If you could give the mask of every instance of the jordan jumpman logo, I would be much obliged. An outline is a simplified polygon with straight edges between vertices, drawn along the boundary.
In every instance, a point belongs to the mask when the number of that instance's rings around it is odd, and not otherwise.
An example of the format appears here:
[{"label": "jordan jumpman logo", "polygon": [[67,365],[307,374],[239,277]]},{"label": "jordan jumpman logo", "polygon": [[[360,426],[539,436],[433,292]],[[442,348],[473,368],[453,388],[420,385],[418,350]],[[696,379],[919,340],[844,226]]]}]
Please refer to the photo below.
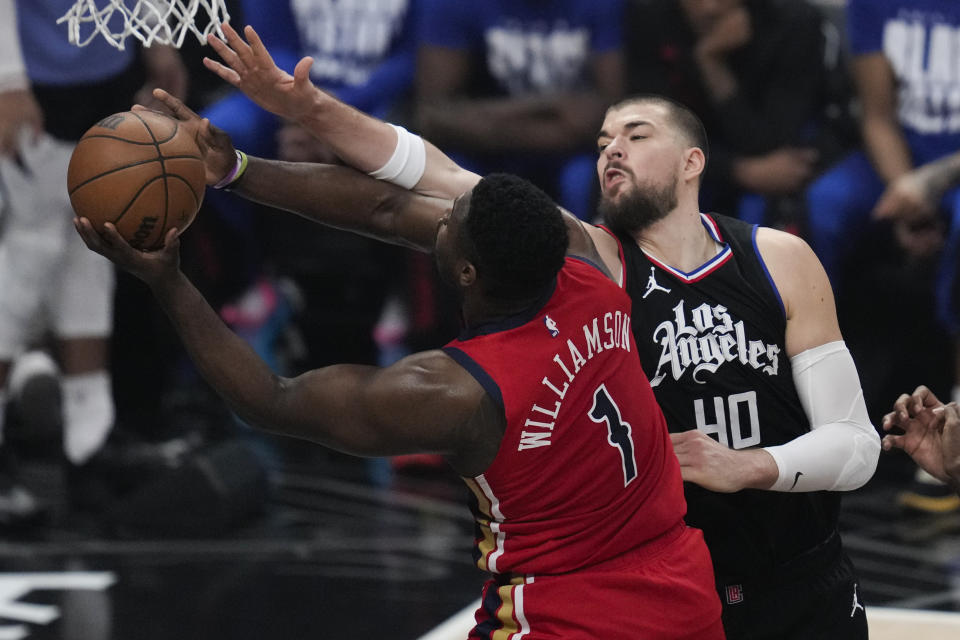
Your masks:
[{"label": "jordan jumpman logo", "polygon": [[644,299],[651,293],[657,290],[669,293],[671,290],[658,284],[655,278],[655,267],[651,266],[651,271],[646,288],[645,292],[642,297]]},{"label": "jordan jumpman logo", "polygon": [[853,598],[852,609],[850,617],[853,618],[858,608],[863,611],[864,609],[863,605],[859,601],[857,594],[857,585],[855,582],[853,592]]}]

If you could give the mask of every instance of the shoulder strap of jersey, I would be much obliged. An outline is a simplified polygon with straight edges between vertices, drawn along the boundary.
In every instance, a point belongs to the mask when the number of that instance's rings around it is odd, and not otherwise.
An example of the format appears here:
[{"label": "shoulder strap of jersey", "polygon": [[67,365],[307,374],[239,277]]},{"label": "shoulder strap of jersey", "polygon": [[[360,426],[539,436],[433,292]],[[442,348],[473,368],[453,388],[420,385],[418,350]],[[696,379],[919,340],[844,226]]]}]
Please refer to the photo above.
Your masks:
[{"label": "shoulder strap of jersey", "polygon": [[606,226],[601,224],[596,226],[607,233],[612,236],[617,243],[619,257],[621,265],[621,274],[619,284],[621,288],[626,289],[628,275],[626,265],[627,265],[623,242],[620,237]]},{"label": "shoulder strap of jersey", "polygon": [[461,349],[455,346],[447,345],[442,348],[443,352],[459,364],[471,374],[484,389],[490,397],[501,410],[505,407],[501,390],[499,386],[486,370],[469,355]]},{"label": "shoulder strap of jersey", "polygon": [[759,225],[750,224],[735,218],[719,214],[712,213],[703,215],[715,223],[724,239],[733,249],[741,269],[747,277],[759,287],[762,293],[772,307],[779,310],[782,318],[786,319],[785,308],[778,289],[761,255],[756,238]]}]

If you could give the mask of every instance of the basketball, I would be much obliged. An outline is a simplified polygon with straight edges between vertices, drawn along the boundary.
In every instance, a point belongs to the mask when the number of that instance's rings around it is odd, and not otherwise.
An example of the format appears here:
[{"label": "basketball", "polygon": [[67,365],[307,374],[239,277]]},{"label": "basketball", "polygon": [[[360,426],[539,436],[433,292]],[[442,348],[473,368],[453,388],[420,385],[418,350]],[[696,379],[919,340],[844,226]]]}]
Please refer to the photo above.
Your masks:
[{"label": "basketball", "polygon": [[113,223],[121,235],[135,248],[146,251],[159,249],[168,230],[175,227],[181,232],[192,223],[203,199],[206,185],[204,163],[197,142],[176,119],[158,112],[141,110],[116,113],[105,118],[90,128],[77,143],[68,167],[68,190],[71,203],[78,216],[88,218],[96,230],[102,230],[105,222]]}]

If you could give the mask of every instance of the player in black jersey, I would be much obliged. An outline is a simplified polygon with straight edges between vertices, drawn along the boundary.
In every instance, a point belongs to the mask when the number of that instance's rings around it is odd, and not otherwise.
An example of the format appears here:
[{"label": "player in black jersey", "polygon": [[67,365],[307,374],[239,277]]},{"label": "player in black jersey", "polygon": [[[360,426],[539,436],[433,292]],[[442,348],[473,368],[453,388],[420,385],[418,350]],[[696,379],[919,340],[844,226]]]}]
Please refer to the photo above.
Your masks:
[{"label": "player in black jersey", "polygon": [[902,394],[895,403],[892,411],[884,416],[882,429],[891,433],[883,438],[883,450],[902,449],[922,468],[960,493],[960,407],[955,403],[943,404],[927,386],[920,386],[911,394]]},{"label": "player in black jersey", "polygon": [[[685,108],[659,98],[646,98],[612,107],[599,134],[602,212],[623,253],[622,281],[634,301],[634,332],[643,365],[666,416],[687,485],[688,523],[703,529],[712,553],[728,638],[866,638],[867,624],[853,568],[838,537],[839,491],[858,488],[873,476],[879,451],[879,438],[868,418],[856,370],[842,340],[827,276],[803,240],[778,231],[754,227],[725,216],[700,214],[696,192],[706,160],[707,143],[697,120]],[[669,292],[648,286],[652,277]]]},{"label": "player in black jersey", "polygon": [[[634,332],[642,362],[666,416],[687,489],[689,522],[704,529],[714,561],[728,638],[749,639],[866,639],[866,616],[853,569],[841,546],[837,530],[839,492],[861,487],[874,473],[880,449],[879,435],[869,421],[855,365],[842,340],[828,278],[816,257],[802,239],[772,229],[751,227],[731,218],[700,213],[697,194],[707,159],[707,143],[701,122],[686,108],[662,97],[646,96],[610,107],[598,138],[602,206],[609,230],[566,217],[571,237],[592,240],[604,264],[623,284],[633,299]],[[246,31],[250,45],[229,30],[227,44],[208,39],[226,64],[206,60],[206,66],[274,113],[298,122],[330,145],[345,163],[419,192],[450,199],[470,189],[479,180],[422,139],[349,108],[309,83],[309,58],[300,62],[292,76],[278,69],[252,30]],[[401,216],[392,232],[402,238],[412,234]]]}]

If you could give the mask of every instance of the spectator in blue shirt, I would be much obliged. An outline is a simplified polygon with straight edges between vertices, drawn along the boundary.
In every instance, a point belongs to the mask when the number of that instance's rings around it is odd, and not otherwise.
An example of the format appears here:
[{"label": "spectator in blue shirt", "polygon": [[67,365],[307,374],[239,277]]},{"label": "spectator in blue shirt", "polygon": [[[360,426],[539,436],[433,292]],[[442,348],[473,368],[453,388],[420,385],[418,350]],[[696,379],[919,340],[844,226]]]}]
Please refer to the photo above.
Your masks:
[{"label": "spectator in blue shirt", "polygon": [[[853,242],[872,222],[887,221],[907,256],[932,257],[944,242],[935,287],[937,316],[956,341],[960,326],[956,295],[958,259],[960,248],[960,190],[947,181],[927,179],[934,167],[960,148],[960,58],[956,54],[956,44],[960,39],[960,4],[953,0],[847,0],[847,24],[854,77],[862,109],[861,131],[865,150],[850,155],[814,182],[807,193],[809,239],[841,296],[844,292],[840,286],[841,266]],[[951,509],[960,506],[955,496],[947,495]],[[929,505],[929,500],[917,493],[916,504]],[[952,399],[960,399],[956,374]],[[910,495],[904,494],[905,504],[912,506]],[[960,372],[960,349],[955,360]]]},{"label": "spectator in blue shirt", "polygon": [[533,180],[557,198],[562,205],[581,218],[593,218],[595,201],[595,137],[606,106],[622,96],[623,88],[622,30],[623,10],[622,0],[491,0],[477,4],[455,0],[428,0],[425,4],[419,30],[420,46],[416,78],[416,109],[419,132],[439,144],[465,166],[481,173],[504,168]]}]

